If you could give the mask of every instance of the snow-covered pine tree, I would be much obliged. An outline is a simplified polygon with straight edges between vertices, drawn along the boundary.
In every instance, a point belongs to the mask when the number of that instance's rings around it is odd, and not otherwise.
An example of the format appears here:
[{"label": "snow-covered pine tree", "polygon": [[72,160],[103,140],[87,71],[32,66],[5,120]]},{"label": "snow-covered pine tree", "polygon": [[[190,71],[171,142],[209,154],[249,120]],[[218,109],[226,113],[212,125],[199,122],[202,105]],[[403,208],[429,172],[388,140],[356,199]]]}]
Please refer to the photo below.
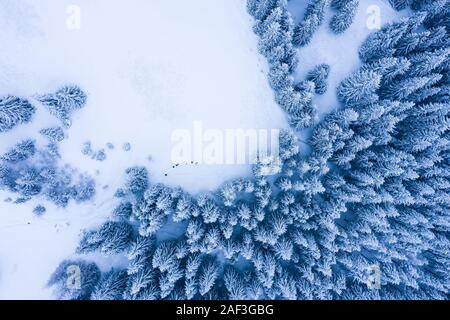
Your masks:
[{"label": "snow-covered pine tree", "polygon": [[65,127],[71,127],[71,115],[75,110],[80,109],[86,104],[87,98],[86,94],[77,86],[73,85],[68,86],[64,86],[59,89],[54,93],[42,95],[37,97],[37,100],[41,102],[45,106],[49,109],[50,113],[60,119]]},{"label": "snow-covered pine tree", "polygon": [[286,64],[291,72],[294,70],[297,64],[296,52],[292,45],[293,29],[294,29],[292,20],[288,14],[286,6],[275,7],[265,19],[256,23],[255,27],[255,31],[259,36],[258,49],[268,60],[271,65]]},{"label": "snow-covered pine tree", "polygon": [[129,276],[128,280],[127,289],[124,295],[130,299],[139,300],[154,300],[159,298],[160,292],[157,279],[157,275],[154,271],[150,266],[146,266],[137,272]]},{"label": "snow-covered pine tree", "polygon": [[127,285],[128,278],[126,270],[115,270],[113,269],[108,272],[103,274],[102,275],[99,281],[96,285],[91,295],[91,300],[123,300],[123,295],[126,289]]},{"label": "snow-covered pine tree", "polygon": [[51,128],[46,128],[39,131],[43,136],[47,137],[50,141],[55,143],[60,142],[63,140],[64,140],[65,136],[63,129],[60,127],[49,127]]},{"label": "snow-covered pine tree", "polygon": [[289,105],[289,121],[292,127],[296,129],[302,129],[310,126],[317,121],[317,116],[316,107],[312,101],[315,91],[315,86],[314,82],[310,81],[302,81],[295,86],[293,98],[294,98],[293,104]]},{"label": "snow-covered pine tree", "polygon": [[319,27],[322,23],[325,15],[325,11],[329,4],[329,0],[310,0],[306,8],[303,21],[295,27],[293,38],[294,44],[301,47],[309,44],[314,34]]},{"label": "snow-covered pine tree", "polygon": [[127,179],[125,187],[126,190],[136,196],[141,196],[148,187],[148,170],[144,167],[131,167],[126,170]]},{"label": "snow-covered pine tree", "polygon": [[33,209],[33,213],[37,216],[42,216],[47,210],[44,206],[40,205],[38,205]]},{"label": "snow-covered pine tree", "polygon": [[84,233],[76,252],[83,253],[88,253],[97,250],[106,255],[117,254],[123,252],[130,247],[132,239],[132,228],[130,224],[126,222],[119,222],[109,221],[104,224],[96,231],[88,231]]},{"label": "snow-covered pine tree", "polygon": [[35,140],[28,139],[22,141],[18,143],[6,153],[0,159],[8,163],[15,164],[26,160],[34,156],[36,152]]},{"label": "snow-covered pine tree", "polygon": [[47,286],[54,288],[55,295],[60,299],[65,300],[85,300],[90,299],[92,293],[100,278],[101,274],[99,269],[95,263],[79,260],[64,260],[57,268],[48,281]]},{"label": "snow-covered pine tree", "polygon": [[269,15],[271,11],[279,6],[285,0],[250,0],[247,4],[247,9],[250,14],[256,19],[259,20],[263,20]]},{"label": "snow-covered pine tree", "polygon": [[152,258],[155,247],[154,239],[151,237],[146,237],[138,236],[131,244],[128,250],[126,255],[129,262],[127,270],[128,275],[135,274],[151,265]]},{"label": "snow-covered pine tree", "polygon": [[176,248],[174,243],[170,242],[163,242],[157,246],[152,259],[152,265],[154,269],[159,269],[160,272],[164,272],[169,271],[177,267],[178,263],[176,256]]},{"label": "snow-covered pine tree", "polygon": [[198,279],[199,293],[204,297],[213,287],[219,274],[219,263],[211,258],[209,259],[205,259],[199,269]]},{"label": "snow-covered pine tree", "polygon": [[389,0],[389,2],[394,9],[397,10],[401,10],[405,9],[411,5],[414,0]]},{"label": "snow-covered pine tree", "polygon": [[130,218],[133,212],[132,202],[123,202],[118,205],[118,206],[114,208],[113,213],[114,216],[119,218],[122,219],[126,220]]},{"label": "snow-covered pine tree", "polygon": [[32,197],[40,193],[42,189],[44,181],[43,177],[39,173],[38,169],[31,167],[25,168],[19,171],[17,179],[15,181],[14,190],[18,192],[21,196],[26,197]]},{"label": "snow-covered pine tree", "polygon": [[414,16],[394,23],[388,24],[383,27],[378,31],[369,35],[369,36],[362,44],[359,51],[359,55],[362,61],[366,63],[368,62],[372,62],[377,59],[388,57],[394,55],[396,51],[395,46],[399,43],[401,39],[413,29],[422,23],[426,16],[426,13],[419,13]]},{"label": "snow-covered pine tree", "polygon": [[183,194],[178,198],[174,212],[173,221],[178,222],[191,218],[192,213],[197,207],[193,200],[191,196],[187,194]]},{"label": "snow-covered pine tree", "polygon": [[12,96],[6,96],[0,98],[0,133],[8,131],[12,129],[18,125],[22,123],[26,123],[30,122],[35,112],[35,107],[31,105],[29,101],[18,97]]},{"label": "snow-covered pine tree", "polygon": [[268,77],[270,86],[276,91],[287,90],[293,86],[293,78],[290,73],[289,66],[284,63],[277,64],[271,65]]},{"label": "snow-covered pine tree", "polygon": [[[305,157],[299,155],[297,140],[292,132],[280,136],[280,170],[275,177],[256,176],[251,180],[238,179],[225,184],[217,193],[195,197],[161,185],[149,186],[141,197],[124,193],[136,211],[136,221],[144,231],[153,228],[147,235],[154,235],[167,217],[174,214],[186,229],[182,236],[169,244],[155,241],[155,237],[138,236],[127,253],[129,279],[124,297],[136,299],[175,298],[202,299],[252,298],[279,299],[446,299],[450,289],[448,256],[449,158],[450,153],[447,88],[450,84],[446,34],[442,19],[431,29],[415,28],[422,22],[422,14],[389,26],[368,38],[364,47],[365,64],[341,83],[338,94],[342,104],[338,110],[330,114],[314,129],[309,144],[311,152]],[[284,101],[283,108],[292,113],[301,105],[302,85],[295,89],[282,78],[290,74],[285,66],[273,74],[273,87],[279,84],[276,101]],[[368,268],[379,267],[381,274],[381,290],[372,290],[367,287]],[[217,253],[227,266],[222,274],[220,262],[205,252]],[[236,261],[245,268],[241,271],[231,267]],[[8,167],[0,170],[0,178],[7,177]],[[413,84],[420,78],[426,79],[421,87]],[[217,206],[220,212],[202,209]],[[256,6],[261,1],[249,1],[249,6]],[[271,15],[272,8],[265,13],[265,18]]]},{"label": "snow-covered pine tree", "polygon": [[149,236],[154,235],[167,219],[174,211],[177,199],[180,195],[175,192],[170,188],[159,184],[157,184],[152,186],[145,191],[143,196],[138,198],[134,208],[134,215],[140,223],[139,233],[144,236]]},{"label": "snow-covered pine tree", "polygon": [[327,88],[327,79],[329,75],[330,69],[329,65],[325,64],[320,64],[313,68],[308,74],[306,78],[306,80],[313,82],[314,84],[315,93],[319,94],[323,94],[326,92]]},{"label": "snow-covered pine tree", "polygon": [[347,104],[370,103],[376,102],[378,100],[378,96],[376,92],[379,88],[381,80],[381,76],[377,73],[372,71],[363,71],[355,73],[346,79],[338,86],[337,91],[338,96],[341,101]]}]

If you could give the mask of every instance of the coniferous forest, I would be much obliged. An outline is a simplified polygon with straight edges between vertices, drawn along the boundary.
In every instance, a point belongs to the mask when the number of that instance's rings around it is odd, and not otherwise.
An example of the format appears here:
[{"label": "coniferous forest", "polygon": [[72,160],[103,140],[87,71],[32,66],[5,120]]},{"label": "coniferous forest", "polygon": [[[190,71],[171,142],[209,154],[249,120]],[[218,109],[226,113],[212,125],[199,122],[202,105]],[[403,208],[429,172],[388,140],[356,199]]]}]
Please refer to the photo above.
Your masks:
[{"label": "coniferous forest", "polygon": [[[267,81],[290,127],[281,131],[279,160],[262,156],[253,167],[251,176],[228,180],[218,190],[193,194],[183,189],[152,181],[152,171],[144,166],[131,166],[122,174],[125,182],[114,194],[114,209],[104,224],[81,231],[76,252],[61,263],[49,278],[47,285],[58,299],[128,300],[183,299],[208,300],[287,299],[292,300],[327,299],[384,299],[388,300],[449,299],[450,288],[450,0],[420,0],[388,1],[395,10],[408,10],[408,15],[374,30],[359,46],[360,65],[334,88],[327,81],[334,66],[320,61],[300,81],[295,71],[303,65],[296,52],[311,43],[322,24],[338,37],[349,30],[360,4],[358,0],[309,0],[301,19],[295,22],[288,7],[297,0],[247,0],[246,8],[252,19],[259,52],[268,66]],[[40,129],[40,133],[49,143],[38,146],[33,139],[20,141],[0,158],[0,187],[16,195],[18,203],[39,197],[44,203],[34,209],[36,215],[46,215],[45,200],[62,207],[91,200],[96,192],[95,178],[59,164],[59,145],[72,124],[72,116],[84,107],[89,97],[79,86],[67,85],[52,93],[26,98],[8,96],[0,98],[0,134],[32,121],[36,104],[45,107],[60,122],[60,126]],[[331,91],[336,92],[339,105],[324,116],[319,116],[315,98]],[[125,264],[102,268],[92,259],[93,255],[122,257]],[[68,288],[68,266],[81,270],[81,287]],[[299,132],[306,129],[308,151],[303,153]],[[161,236],[161,230],[169,227],[178,232],[168,239]],[[379,279],[371,283],[374,271],[379,273]]]}]

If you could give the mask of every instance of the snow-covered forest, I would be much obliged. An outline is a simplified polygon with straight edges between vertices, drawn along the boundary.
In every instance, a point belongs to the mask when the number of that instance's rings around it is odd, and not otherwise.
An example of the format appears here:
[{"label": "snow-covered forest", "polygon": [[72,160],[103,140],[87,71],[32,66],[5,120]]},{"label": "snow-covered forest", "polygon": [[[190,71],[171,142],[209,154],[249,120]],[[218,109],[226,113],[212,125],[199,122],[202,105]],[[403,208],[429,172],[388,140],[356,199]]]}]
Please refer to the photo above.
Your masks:
[{"label": "snow-covered forest", "polygon": [[[44,1],[38,6],[29,0],[0,0],[0,39],[12,43],[0,55],[0,299],[26,298],[91,300],[220,299],[242,300],[377,299],[449,299],[450,290],[450,5],[450,0],[244,0],[196,1],[164,0],[114,2],[94,1]],[[197,120],[212,128],[279,129],[278,156],[259,153],[256,164],[246,165],[183,163],[171,163],[171,131],[190,127]]]}]

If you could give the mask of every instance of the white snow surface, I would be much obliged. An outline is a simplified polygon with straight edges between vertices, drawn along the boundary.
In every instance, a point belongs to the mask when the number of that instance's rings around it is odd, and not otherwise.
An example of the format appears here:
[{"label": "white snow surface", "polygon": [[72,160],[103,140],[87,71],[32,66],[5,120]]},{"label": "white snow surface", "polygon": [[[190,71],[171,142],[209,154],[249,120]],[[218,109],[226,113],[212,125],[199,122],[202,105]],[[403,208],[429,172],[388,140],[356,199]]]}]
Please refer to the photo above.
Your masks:
[{"label": "white snow surface", "polygon": [[[53,91],[63,84],[78,84],[88,93],[87,106],[74,114],[72,127],[67,131],[67,139],[61,143],[62,164],[66,163],[93,176],[97,183],[97,196],[91,201],[82,205],[72,203],[64,210],[37,198],[21,206],[2,201],[11,194],[0,191],[0,299],[48,299],[55,298],[45,284],[51,274],[64,258],[76,258],[74,252],[82,229],[95,227],[104,222],[118,203],[112,196],[117,187],[122,186],[125,168],[135,165],[144,165],[149,169],[151,181],[180,186],[191,192],[214,189],[228,179],[249,174],[250,166],[214,165],[181,165],[172,170],[170,133],[177,128],[191,129],[195,120],[201,120],[205,128],[234,129],[286,127],[285,117],[273,99],[273,94],[267,83],[267,63],[257,52],[257,40],[251,29],[252,22],[245,10],[245,0],[94,0],[0,0],[0,41],[3,45],[0,51],[0,95],[11,94],[27,97]],[[377,3],[382,9],[382,24],[404,14],[395,12],[384,0],[362,0],[355,22],[344,35],[334,36],[328,28],[330,13],[308,47],[299,49],[300,64],[295,76],[300,81],[312,67],[321,63],[330,63],[331,69],[328,93],[315,99],[322,116],[337,106],[335,87],[347,74],[358,67],[357,48],[370,31],[366,26],[366,7]],[[42,107],[37,104],[38,111],[33,122],[0,135],[0,155],[21,139],[31,137],[41,140],[37,132],[42,128],[59,123]],[[93,149],[106,149],[107,159],[102,163],[80,154],[84,141],[91,141]],[[81,27],[78,31],[66,28],[69,5],[77,5],[81,10]],[[106,258],[90,255],[103,270],[126,263],[119,257]],[[301,20],[306,1],[290,1],[290,7],[296,20]],[[38,204],[46,205],[48,211],[41,217],[34,217],[31,210]],[[124,142],[130,142],[131,149],[128,153],[121,149]],[[108,141],[116,147],[112,150],[105,148]],[[165,227],[169,239],[173,230]]]}]

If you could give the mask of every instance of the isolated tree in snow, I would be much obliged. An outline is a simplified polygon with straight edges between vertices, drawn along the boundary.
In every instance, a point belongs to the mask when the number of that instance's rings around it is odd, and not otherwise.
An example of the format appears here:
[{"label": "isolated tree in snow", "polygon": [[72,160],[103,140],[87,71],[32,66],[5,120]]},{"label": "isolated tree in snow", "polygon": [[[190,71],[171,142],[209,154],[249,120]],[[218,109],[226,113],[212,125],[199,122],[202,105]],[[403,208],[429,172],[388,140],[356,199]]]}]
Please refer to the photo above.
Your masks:
[{"label": "isolated tree in snow", "polygon": [[33,213],[37,216],[41,216],[46,212],[46,208],[45,207],[41,205],[37,205],[33,210]]},{"label": "isolated tree in snow", "polygon": [[35,112],[35,108],[27,100],[12,96],[6,96],[0,98],[0,133],[5,132],[10,130],[19,124],[23,123],[27,123],[31,121],[32,117]]}]

